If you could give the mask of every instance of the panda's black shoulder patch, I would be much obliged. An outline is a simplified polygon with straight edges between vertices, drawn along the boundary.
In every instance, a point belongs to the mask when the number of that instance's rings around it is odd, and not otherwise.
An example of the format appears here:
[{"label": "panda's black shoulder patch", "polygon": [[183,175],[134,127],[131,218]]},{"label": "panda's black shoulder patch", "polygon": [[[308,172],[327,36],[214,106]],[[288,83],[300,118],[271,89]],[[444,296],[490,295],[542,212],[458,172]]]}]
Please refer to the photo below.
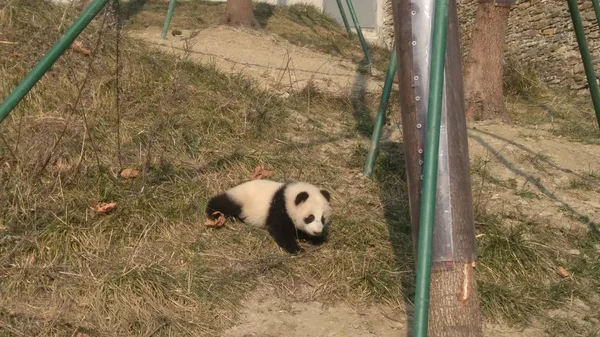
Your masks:
[{"label": "panda's black shoulder patch", "polygon": [[301,251],[297,241],[296,229],[287,211],[285,199],[285,191],[287,184],[279,188],[272,199],[266,221],[266,228],[278,245],[289,253],[296,253]]}]

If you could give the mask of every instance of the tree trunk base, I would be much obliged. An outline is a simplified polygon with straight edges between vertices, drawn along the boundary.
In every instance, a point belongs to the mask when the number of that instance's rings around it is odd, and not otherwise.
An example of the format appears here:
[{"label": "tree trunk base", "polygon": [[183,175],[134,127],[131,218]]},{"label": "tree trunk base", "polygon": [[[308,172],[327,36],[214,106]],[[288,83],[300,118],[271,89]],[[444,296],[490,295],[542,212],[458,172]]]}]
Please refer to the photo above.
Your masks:
[{"label": "tree trunk base", "polygon": [[510,11],[510,7],[497,7],[490,1],[489,3],[479,3],[472,35],[471,44],[465,78],[465,92],[467,109],[466,113],[468,119],[480,120],[499,119],[506,121],[511,120],[504,105],[503,82],[503,74],[505,42],[505,37]]},{"label": "tree trunk base", "polygon": [[430,306],[429,317],[428,336],[433,337],[480,337],[483,335],[482,326],[482,320],[479,308],[479,301],[476,285],[474,263],[464,263],[456,262],[453,268],[440,270],[432,269],[431,280]]},{"label": "tree trunk base", "polygon": [[228,0],[225,10],[225,14],[222,20],[221,19],[221,24],[233,26],[241,26],[249,28],[256,29],[261,28],[255,17],[254,12],[254,8],[251,0]]}]

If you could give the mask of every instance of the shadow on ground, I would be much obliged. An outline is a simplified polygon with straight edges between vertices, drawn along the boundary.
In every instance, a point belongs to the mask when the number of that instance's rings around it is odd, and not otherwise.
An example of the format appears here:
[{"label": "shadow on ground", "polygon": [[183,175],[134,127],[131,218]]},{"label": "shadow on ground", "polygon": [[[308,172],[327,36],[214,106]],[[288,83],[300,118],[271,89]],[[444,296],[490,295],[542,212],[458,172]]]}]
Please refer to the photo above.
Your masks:
[{"label": "shadow on ground", "polygon": [[[518,168],[500,153],[502,149],[496,149],[482,138],[474,133],[480,133],[498,139],[514,146],[526,152],[533,154],[538,154],[527,147],[507,139],[482,130],[469,130],[469,137],[480,144],[483,147],[500,163],[513,173],[522,177],[538,189],[543,194],[551,200],[559,204],[565,210],[576,220],[586,225],[594,236],[600,239],[600,230],[598,224],[591,220],[586,216],[576,211],[568,204],[557,196],[540,182],[538,178]],[[582,177],[582,176],[570,170],[558,166],[546,159],[540,158],[543,162],[560,171]]]},{"label": "shadow on ground", "polygon": [[[387,223],[390,241],[395,255],[398,268],[402,273],[401,279],[406,313],[406,319],[407,337],[412,336],[412,317],[414,293],[415,265],[416,258],[413,249],[410,222],[409,205],[403,144],[399,142],[380,142],[380,147],[373,173],[373,179],[377,184],[379,188],[380,199],[384,207],[384,215]],[[359,69],[352,90],[352,98],[353,116],[356,122],[357,131],[366,138],[370,139],[374,126],[374,119],[373,114],[366,101],[366,85],[369,75]]]}]

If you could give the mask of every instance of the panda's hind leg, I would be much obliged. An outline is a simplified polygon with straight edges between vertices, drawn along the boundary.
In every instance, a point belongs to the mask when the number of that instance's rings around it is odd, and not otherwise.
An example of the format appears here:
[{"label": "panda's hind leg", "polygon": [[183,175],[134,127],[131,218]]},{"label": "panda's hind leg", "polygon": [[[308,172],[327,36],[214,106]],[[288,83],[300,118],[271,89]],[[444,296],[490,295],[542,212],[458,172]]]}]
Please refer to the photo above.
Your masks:
[{"label": "panda's hind leg", "polygon": [[241,213],[242,209],[240,205],[230,198],[226,193],[222,193],[210,199],[207,205],[206,210],[206,215],[208,219],[215,220],[218,216],[212,215],[216,212],[219,212],[228,217],[240,218]]}]

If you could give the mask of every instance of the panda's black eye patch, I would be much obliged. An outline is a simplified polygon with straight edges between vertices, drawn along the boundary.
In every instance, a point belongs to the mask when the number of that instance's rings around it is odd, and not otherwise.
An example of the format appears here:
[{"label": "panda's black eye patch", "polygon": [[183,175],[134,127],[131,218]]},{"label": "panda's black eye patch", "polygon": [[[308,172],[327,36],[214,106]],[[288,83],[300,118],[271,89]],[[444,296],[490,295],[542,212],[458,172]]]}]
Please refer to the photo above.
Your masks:
[{"label": "panda's black eye patch", "polygon": [[315,218],[314,215],[310,214],[312,215],[310,215],[304,219],[304,221],[307,225],[308,224],[314,221]]}]

